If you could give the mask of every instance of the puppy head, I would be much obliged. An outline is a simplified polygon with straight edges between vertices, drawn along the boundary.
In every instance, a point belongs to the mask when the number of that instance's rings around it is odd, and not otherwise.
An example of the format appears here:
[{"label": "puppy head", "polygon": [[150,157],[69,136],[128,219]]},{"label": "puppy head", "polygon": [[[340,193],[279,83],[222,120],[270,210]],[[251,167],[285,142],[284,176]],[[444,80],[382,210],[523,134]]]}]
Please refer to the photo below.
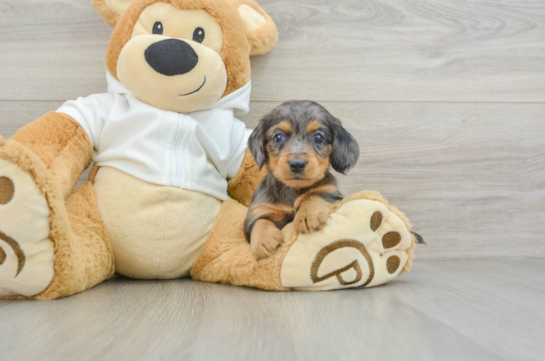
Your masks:
[{"label": "puppy head", "polygon": [[249,142],[249,148],[259,168],[266,164],[274,176],[289,187],[297,189],[308,187],[312,185],[323,178],[330,165],[337,171],[344,174],[355,165],[359,157],[359,146],[357,142],[342,126],[340,120],[334,117],[322,106],[312,101],[290,101],[281,105],[264,116],[250,137]]},{"label": "puppy head", "polygon": [[106,56],[106,65],[110,73],[141,101],[161,109],[185,113],[204,109],[212,105],[221,98],[239,89],[250,81],[250,56],[265,53],[273,47],[277,39],[277,31],[273,21],[253,0],[92,0],[97,11],[108,23],[115,27]]}]

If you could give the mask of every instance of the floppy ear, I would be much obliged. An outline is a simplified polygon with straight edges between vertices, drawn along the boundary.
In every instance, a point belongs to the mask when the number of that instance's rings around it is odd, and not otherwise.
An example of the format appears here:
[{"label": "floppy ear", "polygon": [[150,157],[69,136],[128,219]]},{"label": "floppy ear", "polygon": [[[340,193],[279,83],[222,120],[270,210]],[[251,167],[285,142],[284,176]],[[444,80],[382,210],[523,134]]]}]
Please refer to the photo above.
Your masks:
[{"label": "floppy ear", "polygon": [[334,118],[330,121],[333,125],[334,138],[330,158],[332,167],[339,173],[345,174],[356,164],[360,154],[359,145],[352,135],[342,127],[340,120]]},{"label": "floppy ear", "polygon": [[134,0],[91,0],[94,7],[97,12],[106,22],[106,23],[112,27],[116,27],[115,26],[120,17],[127,9]]},{"label": "floppy ear", "polygon": [[265,134],[272,115],[268,113],[260,120],[257,126],[252,133],[249,138],[248,143],[248,147],[251,153],[255,160],[259,170],[261,170],[266,161],[267,156],[265,149],[266,143]]},{"label": "floppy ear", "polygon": [[271,50],[278,41],[278,34],[276,26],[271,17],[253,0],[231,0],[237,7],[245,27],[248,40],[251,46],[250,56],[264,54]]}]

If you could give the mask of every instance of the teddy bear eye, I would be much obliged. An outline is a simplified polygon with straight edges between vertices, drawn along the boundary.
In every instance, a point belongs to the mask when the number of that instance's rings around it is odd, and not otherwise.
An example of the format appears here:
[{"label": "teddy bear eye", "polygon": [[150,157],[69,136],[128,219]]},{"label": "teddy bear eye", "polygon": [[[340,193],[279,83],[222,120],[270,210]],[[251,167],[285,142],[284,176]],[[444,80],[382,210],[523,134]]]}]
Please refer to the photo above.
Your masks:
[{"label": "teddy bear eye", "polygon": [[164,30],[163,25],[160,21],[157,21],[156,23],[155,21],[152,31],[153,34],[162,35]]},{"label": "teddy bear eye", "polygon": [[203,28],[199,27],[195,29],[193,35],[193,41],[195,41],[199,43],[202,43],[205,37],[205,32]]}]

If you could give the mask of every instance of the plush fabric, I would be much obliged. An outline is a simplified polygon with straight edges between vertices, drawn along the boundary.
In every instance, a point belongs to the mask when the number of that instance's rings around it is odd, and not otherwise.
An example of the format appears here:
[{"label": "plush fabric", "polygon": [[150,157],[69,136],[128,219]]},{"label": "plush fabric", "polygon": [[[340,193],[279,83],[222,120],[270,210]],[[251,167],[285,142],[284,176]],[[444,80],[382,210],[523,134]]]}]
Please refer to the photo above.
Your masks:
[{"label": "plush fabric", "polygon": [[[134,278],[178,278],[189,274],[196,279],[280,291],[296,289],[314,290],[379,285],[411,269],[415,241],[407,219],[376,192],[364,191],[347,198],[332,207],[334,212],[325,228],[311,235],[298,235],[292,223],[282,229],[284,242],[271,257],[257,261],[243,233],[242,224],[254,191],[267,170],[258,171],[255,161],[245,146],[249,131],[233,119],[234,109],[247,111],[250,86],[250,55],[266,53],[277,42],[277,30],[271,18],[253,0],[92,0],[97,11],[114,29],[106,56],[106,66],[110,73],[109,94],[94,95],[67,103],[57,112],[48,113],[22,128],[8,142],[0,136],[0,298],[51,300],[86,290],[111,277],[116,271]],[[135,24],[147,6],[158,3],[155,7],[167,17],[206,12],[207,25],[218,23],[224,38],[219,41],[219,30],[206,51],[199,52],[199,57],[214,57],[225,69],[227,81],[211,90],[215,102],[186,111],[172,108],[153,97],[129,93],[127,84],[137,76],[119,76],[118,67],[125,46],[150,30],[155,13]],[[171,93],[174,98],[187,96],[176,91],[189,78],[178,78],[176,87],[160,83],[148,83],[144,77],[132,88]],[[151,62],[160,78],[183,72],[191,67],[176,60],[176,64],[163,64],[158,51]],[[90,172],[89,181],[74,191],[73,186],[94,157],[97,163]],[[142,166],[138,176],[115,162]],[[206,46],[204,37],[185,42],[189,46]],[[199,128],[207,131],[185,132],[184,126]],[[143,59],[151,43],[139,48]],[[154,32],[156,43],[166,39]],[[189,177],[194,186],[188,186],[183,180]],[[171,5],[178,9],[170,14]]]},{"label": "plush fabric", "polygon": [[[2,257],[0,257],[0,296],[8,296],[20,294],[26,296],[33,296],[44,290],[50,283],[54,275],[53,262],[53,244],[49,236],[50,227],[49,220],[49,207],[44,197],[29,174],[25,172],[18,166],[0,158],[0,172],[3,180],[11,182],[14,186],[9,188],[10,192],[9,197],[5,198],[0,207],[0,216],[3,226],[0,232],[0,250]],[[24,223],[24,227],[19,226]]]},{"label": "plush fabric", "polygon": [[267,171],[265,167],[259,170],[253,157],[247,148],[242,163],[238,172],[228,183],[228,195],[245,206],[249,207],[254,191],[265,175]]},{"label": "plush fabric", "polygon": [[[191,270],[191,277],[202,281],[226,283],[279,291],[296,290],[325,290],[365,286],[370,287],[384,283],[398,276],[404,269],[413,256],[414,240],[410,232],[410,225],[399,211],[389,206],[379,193],[370,191],[362,191],[344,199],[333,214],[324,230],[308,235],[298,235],[292,222],[282,230],[284,242],[274,255],[258,262],[253,255],[249,244],[244,237],[242,225],[248,209],[235,201],[228,200],[223,203],[221,211],[199,258]],[[400,241],[388,249],[383,248],[383,237],[389,233],[400,233]],[[371,219],[373,214],[378,211],[382,212],[383,218],[375,230],[371,230]],[[320,256],[320,251],[324,255],[319,264],[314,263]],[[395,257],[399,259],[396,267],[395,263]]]},{"label": "plush fabric", "polygon": [[209,282],[218,282],[259,288],[269,290],[282,291],[287,290],[282,284],[280,277],[280,270],[283,258],[291,242],[286,241],[285,247],[281,247],[275,255],[258,262],[252,253],[250,245],[244,237],[242,224],[248,209],[234,200],[226,200],[222,205],[216,222],[210,233],[209,237],[204,246],[200,255],[191,270],[191,277],[197,280]]},{"label": "plush fabric", "polygon": [[[411,230],[412,226],[410,222],[407,218],[404,213],[400,211],[397,207],[390,205],[389,203],[379,192],[370,190],[364,190],[366,191],[361,191],[343,199],[340,204],[341,205],[352,200],[361,199],[365,199],[377,201],[386,204],[390,212],[400,218],[406,226],[409,231]],[[410,271],[414,257],[414,251],[417,243],[414,235],[411,235],[411,239],[412,241],[410,245],[406,250],[408,255],[408,259],[400,274],[406,273]]]},{"label": "plush fabric", "polygon": [[[250,47],[242,21],[232,21],[233,18],[240,18],[236,8],[224,1],[200,0],[170,0],[169,2],[180,9],[204,9],[218,21],[224,31],[224,43],[220,54],[226,66],[228,82],[223,97],[238,89],[250,81],[250,63],[249,59]],[[157,0],[137,0],[120,18],[115,28],[107,51],[106,64],[108,71],[117,79],[117,62],[124,46],[130,40],[134,25],[142,11]]]},{"label": "plush fabric", "polygon": [[[54,271],[52,279],[44,290],[35,295],[18,295],[1,297],[9,299],[19,299],[32,298],[42,300],[48,300],[73,294],[89,288],[113,275],[113,255],[109,246],[100,214],[97,207],[92,186],[88,183],[80,188],[68,198],[66,202],[53,176],[38,156],[14,140],[10,140],[6,142],[2,139],[0,143],[0,159],[16,166],[28,175],[32,180],[42,196],[49,209],[49,239],[53,248],[53,254],[46,258],[47,247],[44,247],[41,259],[29,258],[25,263],[25,268],[33,269],[33,262],[46,263],[52,262]],[[21,238],[18,243],[29,242],[20,246],[24,250],[32,245],[36,240]],[[26,227],[24,219],[18,218],[19,223],[12,226]],[[16,178],[15,188],[25,184]],[[27,185],[24,189],[28,192],[32,189]],[[6,227],[4,220],[0,223],[2,228]],[[43,265],[38,265],[38,269],[44,269]],[[3,283],[0,287],[6,287]]]},{"label": "plush fabric", "polygon": [[[117,77],[139,100],[164,110],[185,113],[206,109],[220,99],[225,91],[228,79],[225,65],[220,54],[223,47],[223,31],[217,20],[203,9],[191,10],[179,9],[167,2],[156,2],[146,7],[140,15],[134,25],[130,40],[124,45],[117,62]],[[194,38],[196,31],[200,33],[201,37]]]},{"label": "plush fabric", "polygon": [[[380,285],[398,276],[409,258],[407,251],[413,241],[409,229],[403,221],[389,210],[383,202],[355,198],[360,194],[355,194],[353,199],[345,203],[331,215],[324,230],[308,235],[300,235],[284,259],[281,272],[282,285],[286,287],[303,290],[327,290],[351,287],[370,287]],[[373,227],[373,218],[376,214],[381,220]]]},{"label": "plush fabric", "polygon": [[258,6],[256,2],[252,0],[231,0],[238,8],[240,13],[241,6],[249,6],[263,17],[265,22],[262,26],[246,28],[248,40],[251,46],[251,56],[264,54],[271,50],[274,47],[278,40],[278,34],[276,26],[272,19],[262,8]]},{"label": "plush fabric", "polygon": [[69,116],[55,112],[49,112],[39,118],[35,121],[21,128],[12,138],[38,156],[51,173],[65,198],[70,194],[80,175],[89,166],[93,154],[93,150],[90,140],[83,129]]},{"label": "plush fabric", "polygon": [[115,26],[119,19],[120,14],[113,10],[110,6],[106,4],[105,0],[91,0],[92,3],[95,9],[100,16],[104,19],[106,23],[112,27],[116,27]]},{"label": "plush fabric", "polygon": [[187,276],[191,267],[197,258],[220,209],[221,203],[218,199],[202,193],[173,187],[159,186],[142,181],[118,170],[108,167],[101,167],[96,176],[94,181],[99,209],[104,218],[110,241],[115,257],[115,267],[117,272],[128,277],[142,279],[169,279]]}]

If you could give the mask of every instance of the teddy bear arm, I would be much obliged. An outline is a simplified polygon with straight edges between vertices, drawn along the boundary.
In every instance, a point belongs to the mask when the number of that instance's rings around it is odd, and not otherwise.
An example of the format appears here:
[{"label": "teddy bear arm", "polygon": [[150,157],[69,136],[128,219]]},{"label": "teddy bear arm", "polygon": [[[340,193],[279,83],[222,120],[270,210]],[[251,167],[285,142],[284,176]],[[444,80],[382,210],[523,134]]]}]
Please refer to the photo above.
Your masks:
[{"label": "teddy bear arm", "polygon": [[229,196],[247,207],[250,205],[253,194],[255,190],[267,172],[265,168],[259,170],[255,161],[249,150],[247,148],[242,163],[236,175],[228,183],[228,192]]},{"label": "teddy bear arm", "polygon": [[93,156],[93,148],[89,138],[83,128],[69,116],[61,113],[49,112],[23,127],[11,138],[31,151],[41,159],[53,176],[65,198],[71,193],[74,186],[83,172],[89,165]]}]

